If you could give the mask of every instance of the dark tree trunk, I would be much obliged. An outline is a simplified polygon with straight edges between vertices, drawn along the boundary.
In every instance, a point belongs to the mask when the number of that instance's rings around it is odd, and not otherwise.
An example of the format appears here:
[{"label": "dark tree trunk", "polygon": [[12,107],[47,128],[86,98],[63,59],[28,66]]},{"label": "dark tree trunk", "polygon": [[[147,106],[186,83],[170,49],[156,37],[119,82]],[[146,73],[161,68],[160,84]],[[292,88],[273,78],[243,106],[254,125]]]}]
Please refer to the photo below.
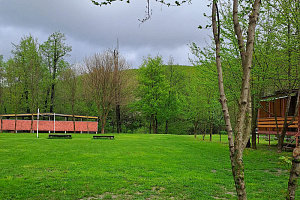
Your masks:
[{"label": "dark tree trunk", "polygon": [[281,134],[278,139],[277,152],[280,153],[282,152],[282,150],[284,143],[284,139],[286,135],[286,132],[288,128],[287,117],[288,119],[288,114],[290,106],[291,100],[291,94],[288,95],[287,106],[285,110],[284,122],[283,127],[281,133]]},{"label": "dark tree trunk", "polygon": [[75,120],[74,113],[73,116],[73,127],[74,133],[76,133],[76,129]]},{"label": "dark tree trunk", "polygon": [[121,116],[120,105],[117,105],[116,108],[116,119],[117,129],[117,133],[121,133],[122,132],[121,127]]},{"label": "dark tree trunk", "polygon": [[197,135],[198,121],[195,121],[194,124],[194,136],[196,139]]},{"label": "dark tree trunk", "polygon": [[54,82],[51,86],[51,90],[50,103],[50,113],[53,113],[54,108],[54,104],[55,92],[55,86]]},{"label": "dark tree trunk", "polygon": [[48,88],[46,93],[45,106],[44,104],[45,110],[45,112],[48,112],[48,100],[50,93],[50,88]]},{"label": "dark tree trunk", "polygon": [[166,119],[165,130],[165,134],[168,134],[168,125],[169,121],[167,120]]},{"label": "dark tree trunk", "polygon": [[246,145],[246,148],[251,148],[251,144],[250,139],[249,139]]},{"label": "dark tree trunk", "polygon": [[33,131],[33,123],[34,117],[32,113],[31,120],[30,133],[34,132]]},{"label": "dark tree trunk", "polygon": [[17,117],[15,117],[15,124],[14,131],[16,134],[17,130]]},{"label": "dark tree trunk", "polygon": [[29,99],[28,95],[28,91],[26,89],[25,93],[26,107],[26,112],[29,113],[30,113],[30,109],[28,103]]},{"label": "dark tree trunk", "polygon": [[156,127],[153,129],[153,133],[156,134],[157,134],[158,123],[157,120],[156,115],[154,118],[153,124],[154,122],[153,127]]},{"label": "dark tree trunk", "polygon": [[256,138],[257,136],[256,131],[256,127],[252,127],[252,149],[257,149]]},{"label": "dark tree trunk", "polygon": [[[257,103],[252,107],[252,125],[251,129],[252,141],[252,149],[257,149],[256,140],[257,135],[256,132],[257,125],[258,113],[258,108]],[[253,99],[256,97],[252,96],[252,100]],[[259,94],[259,98],[261,95],[262,94]],[[257,101],[257,100],[255,101],[256,103]]]},{"label": "dark tree trunk", "polygon": [[212,141],[212,123],[210,121],[210,141]]}]

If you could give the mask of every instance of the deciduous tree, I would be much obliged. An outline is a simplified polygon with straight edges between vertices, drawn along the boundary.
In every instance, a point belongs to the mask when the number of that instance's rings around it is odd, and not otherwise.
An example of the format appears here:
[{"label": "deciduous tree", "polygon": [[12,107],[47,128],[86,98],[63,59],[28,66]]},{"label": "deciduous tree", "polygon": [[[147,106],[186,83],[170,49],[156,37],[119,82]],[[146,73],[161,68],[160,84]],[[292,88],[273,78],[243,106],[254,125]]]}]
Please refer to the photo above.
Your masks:
[{"label": "deciduous tree", "polygon": [[212,19],[213,33],[216,51],[216,62],[218,71],[219,79],[220,100],[226,124],[226,128],[228,133],[228,137],[230,154],[233,177],[234,178],[238,199],[247,199],[244,176],[243,152],[250,137],[251,125],[251,116],[252,112],[251,105],[250,78],[252,63],[256,23],[258,19],[259,12],[261,1],[257,0],[247,5],[251,6],[251,11],[249,17],[249,25],[247,29],[246,46],[244,43],[244,38],[240,23],[238,7],[239,1],[235,0],[233,2],[233,16],[234,28],[239,46],[241,63],[241,67],[243,72],[242,79],[241,93],[239,103],[239,107],[235,129],[233,130],[231,124],[223,82],[222,62],[220,55],[220,45],[221,41],[220,34],[220,28],[221,24],[219,22],[218,2],[214,0],[212,7]]},{"label": "deciduous tree", "polygon": [[[152,58],[149,55],[148,58],[144,60],[143,64],[140,68],[138,80],[139,81],[138,92],[140,100],[136,103],[142,112],[143,115],[150,119],[150,127],[152,127],[153,134],[157,134],[158,125],[158,118],[162,112],[166,102],[168,94],[167,86],[165,80],[165,75],[164,75],[162,58],[159,56]],[[150,129],[151,134],[151,128]]]},{"label": "deciduous tree", "polygon": [[45,42],[40,46],[42,54],[44,57],[44,61],[46,64],[48,68],[49,76],[48,74],[49,80],[49,85],[47,91],[47,96],[45,102],[45,110],[49,109],[48,108],[48,100],[50,94],[50,106],[49,111],[50,113],[54,112],[55,89],[58,73],[67,66],[67,64],[64,59],[72,50],[72,47],[67,45],[65,42],[66,40],[66,35],[60,32],[55,32],[49,36],[47,41]]},{"label": "deciduous tree", "polygon": [[105,133],[105,128],[107,117],[110,111],[115,104],[116,106],[116,101],[121,101],[119,95],[116,95],[116,93],[120,92],[120,85],[124,80],[121,79],[122,75],[124,72],[126,65],[119,65],[123,62],[120,58],[118,62],[117,62],[113,51],[107,50],[100,54],[96,54],[92,57],[86,58],[84,65],[87,71],[84,76],[85,88],[89,93],[92,100],[96,103],[101,126],[101,133]]}]

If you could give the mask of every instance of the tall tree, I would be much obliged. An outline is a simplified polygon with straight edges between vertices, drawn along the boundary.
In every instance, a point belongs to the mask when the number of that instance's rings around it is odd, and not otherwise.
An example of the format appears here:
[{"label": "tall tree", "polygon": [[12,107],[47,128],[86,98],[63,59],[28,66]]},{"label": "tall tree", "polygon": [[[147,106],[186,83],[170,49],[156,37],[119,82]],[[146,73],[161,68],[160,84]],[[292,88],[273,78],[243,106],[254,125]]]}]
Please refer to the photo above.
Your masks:
[{"label": "tall tree", "polygon": [[247,30],[246,45],[244,43],[243,33],[240,24],[238,5],[239,1],[235,0],[233,2],[233,16],[234,28],[239,46],[241,63],[241,67],[243,71],[241,91],[238,115],[237,117],[237,121],[234,131],[232,128],[224,89],[223,80],[222,63],[220,55],[220,45],[221,41],[220,34],[220,30],[218,6],[218,2],[214,0],[212,7],[212,20],[213,32],[216,50],[216,62],[218,71],[219,79],[220,100],[222,107],[226,124],[226,128],[228,133],[228,137],[232,171],[237,193],[238,199],[247,199],[244,175],[243,152],[250,137],[251,125],[251,115],[252,111],[251,106],[250,78],[252,63],[256,22],[257,22],[261,2],[260,0],[256,0],[252,3],[247,4],[251,8],[249,18],[249,25]]},{"label": "tall tree", "polygon": [[168,94],[167,86],[165,80],[165,76],[163,73],[163,65],[162,58],[159,56],[152,58],[149,55],[148,58],[144,60],[143,64],[140,68],[140,72],[138,80],[139,82],[138,92],[140,100],[138,101],[138,105],[144,115],[148,118],[150,118],[150,134],[151,132],[151,127],[154,134],[158,133],[157,132],[158,126],[158,114],[163,110],[165,102],[167,98]]},{"label": "tall tree", "polygon": [[[12,52],[14,56],[14,61],[19,72],[20,84],[22,85],[23,97],[23,103],[25,112],[29,113],[33,113],[37,111],[39,99],[39,87],[41,82],[43,78],[43,72],[41,60],[41,56],[38,49],[38,44],[37,39],[35,39],[30,35],[22,38],[19,45],[14,45],[14,49]],[[31,132],[33,125],[33,116],[32,114],[31,125]]]},{"label": "tall tree", "polygon": [[114,82],[116,83],[115,94],[115,105],[114,103],[115,110],[115,114],[117,129],[117,133],[121,133],[122,131],[121,109],[121,107],[127,104],[129,100],[131,100],[133,95],[132,92],[132,83],[133,78],[130,74],[125,71],[129,69],[129,66],[125,58],[120,55],[118,45],[117,46],[111,53],[113,54],[114,64],[114,73],[115,71]]},{"label": "tall tree", "polygon": [[35,39],[30,35],[22,38],[19,45],[14,45],[15,49],[12,51],[14,56],[14,60],[20,73],[20,77],[23,87],[23,95],[25,103],[26,108],[25,109],[27,113],[31,113],[36,112],[38,107],[39,94],[39,86],[43,78],[43,69],[41,61],[41,56],[38,49],[38,44],[37,39]]},{"label": "tall tree", "polygon": [[[4,106],[7,113],[12,113],[16,114],[25,110],[21,109],[25,107],[23,103],[25,102],[24,97],[24,85],[21,78],[23,73],[21,69],[19,68],[17,63],[12,58],[7,61],[5,68],[5,80],[4,84],[6,85],[6,89],[4,99]],[[14,129],[16,132],[16,128],[17,124],[15,120],[15,125]]]},{"label": "tall tree", "polygon": [[116,62],[114,52],[108,50],[100,54],[96,54],[91,57],[86,59],[84,64],[87,72],[84,76],[85,80],[84,79],[86,89],[91,95],[92,100],[96,103],[98,110],[99,119],[101,123],[101,133],[105,133],[105,128],[107,117],[110,111],[115,104],[117,100],[116,101],[116,92],[120,92],[120,83],[125,82],[121,78],[121,74],[124,73],[124,68],[126,65],[122,66],[119,61],[118,67]]},{"label": "tall tree", "polygon": [[50,94],[50,106],[49,111],[50,113],[54,112],[54,111],[55,89],[57,77],[59,72],[63,69],[64,69],[67,64],[64,59],[65,57],[69,55],[68,53],[72,51],[72,47],[67,45],[65,42],[66,40],[65,34],[64,34],[60,32],[55,32],[49,36],[47,41],[43,43],[40,47],[42,53],[44,57],[44,61],[48,67],[49,75],[49,86],[47,90],[47,96],[45,102],[45,108],[47,111],[48,107],[48,99]]},{"label": "tall tree", "polygon": [[169,61],[167,66],[164,66],[165,70],[164,74],[165,74],[167,89],[167,96],[164,102],[164,106],[161,113],[160,114],[165,122],[165,134],[169,134],[169,128],[172,121],[176,119],[179,115],[183,115],[183,106],[185,102],[185,99],[183,95],[183,91],[184,91],[186,87],[185,84],[185,77],[186,77],[182,71],[179,67],[173,64],[173,58],[171,57]]}]

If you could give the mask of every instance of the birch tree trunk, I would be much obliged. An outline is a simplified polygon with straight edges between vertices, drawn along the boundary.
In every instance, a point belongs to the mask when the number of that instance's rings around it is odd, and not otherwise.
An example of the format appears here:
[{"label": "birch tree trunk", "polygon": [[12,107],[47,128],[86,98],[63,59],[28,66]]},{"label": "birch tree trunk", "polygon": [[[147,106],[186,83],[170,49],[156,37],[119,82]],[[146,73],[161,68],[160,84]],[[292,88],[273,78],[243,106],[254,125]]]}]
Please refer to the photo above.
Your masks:
[{"label": "birch tree trunk", "polygon": [[217,1],[213,1],[212,12],[212,22],[214,39],[216,47],[216,61],[218,76],[220,94],[220,98],[228,135],[229,147],[232,170],[234,180],[238,199],[247,199],[244,175],[243,152],[248,140],[249,140],[251,129],[251,116],[252,110],[251,106],[250,79],[253,52],[255,31],[256,24],[261,1],[257,0],[254,1],[252,11],[249,17],[249,24],[247,34],[247,42],[245,47],[242,33],[238,17],[238,0],[233,0],[233,15],[234,29],[237,37],[242,63],[243,74],[240,101],[238,113],[237,122],[235,129],[235,138],[233,135],[233,131],[230,119],[226,96],[225,97],[223,78],[222,67],[220,53],[221,46],[220,45],[220,28],[219,15]]},{"label": "birch tree trunk", "polygon": [[293,154],[292,166],[291,168],[289,180],[288,185],[288,190],[286,198],[288,200],[294,200],[295,198],[295,193],[298,183],[298,177],[300,173],[300,147],[298,147],[294,149]]}]

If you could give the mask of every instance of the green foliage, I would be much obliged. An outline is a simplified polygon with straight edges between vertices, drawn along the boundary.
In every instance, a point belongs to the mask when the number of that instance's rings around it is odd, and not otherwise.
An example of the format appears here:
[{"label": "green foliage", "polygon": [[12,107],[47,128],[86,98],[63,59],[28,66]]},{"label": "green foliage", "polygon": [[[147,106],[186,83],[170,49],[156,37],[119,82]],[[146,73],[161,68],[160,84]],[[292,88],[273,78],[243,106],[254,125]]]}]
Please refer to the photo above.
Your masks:
[{"label": "green foliage", "polygon": [[278,164],[284,166],[287,170],[291,168],[292,164],[292,160],[293,158],[289,156],[280,156],[279,159]]},{"label": "green foliage", "polygon": [[219,133],[222,135],[227,135],[227,131],[220,131]]},{"label": "green foliage", "polygon": [[[66,56],[68,56],[70,51],[72,51],[72,47],[67,45],[65,42],[66,38],[65,34],[64,34],[60,32],[54,32],[49,36],[47,41],[40,45],[40,50],[43,56],[43,60],[48,69],[47,84],[47,90],[46,94],[47,94],[45,102],[45,112],[54,112],[55,97],[57,78],[59,76],[60,72],[64,70],[68,65],[68,63],[64,60]],[[49,111],[48,109],[49,106]]]},{"label": "green foliage", "polygon": [[163,110],[168,93],[168,89],[165,80],[165,76],[163,73],[163,65],[162,58],[158,56],[154,58],[149,57],[143,61],[145,62],[143,64],[140,68],[139,71],[138,83],[139,81],[138,90],[138,95],[140,99],[137,103],[137,105],[142,113],[146,117],[151,117],[151,122],[149,123],[155,124],[153,128],[154,132],[157,125],[154,121],[160,120],[159,117],[163,117],[159,114],[163,113]]}]

